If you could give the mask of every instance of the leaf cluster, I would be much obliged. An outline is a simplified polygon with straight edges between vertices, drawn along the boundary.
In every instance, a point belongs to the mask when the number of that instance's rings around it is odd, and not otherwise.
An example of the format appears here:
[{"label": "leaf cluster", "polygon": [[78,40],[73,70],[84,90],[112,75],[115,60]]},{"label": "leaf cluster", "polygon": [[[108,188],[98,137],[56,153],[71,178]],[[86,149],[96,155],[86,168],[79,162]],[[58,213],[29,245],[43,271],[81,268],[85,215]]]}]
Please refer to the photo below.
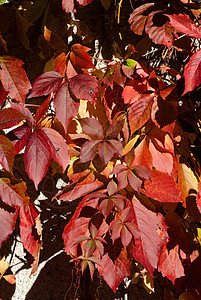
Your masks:
[{"label": "leaf cluster", "polygon": [[[94,40],[88,27],[71,18],[73,14],[94,6],[95,0],[61,0],[57,13],[53,13],[53,0],[22,1],[21,5],[11,2],[7,5],[0,2],[0,13],[14,15],[21,44],[28,52],[32,51],[28,37],[31,23],[35,24],[42,18],[42,33],[37,40],[41,58],[46,60],[44,71],[31,82],[22,60],[12,55],[6,45],[6,37],[13,24],[6,23],[1,31],[0,82],[0,161],[2,168],[0,179],[0,247],[12,233],[19,218],[20,238],[24,247],[32,255],[32,274],[37,271],[42,240],[40,213],[30,196],[25,181],[15,176],[13,164],[19,154],[23,156],[26,173],[37,191],[41,190],[41,183],[50,171],[54,173],[67,173],[68,185],[51,198],[64,203],[79,202],[71,219],[66,225],[62,235],[65,251],[76,265],[77,270],[84,273],[87,268],[93,281],[95,268],[114,292],[125,277],[130,276],[131,265],[134,261],[137,268],[141,278],[150,275],[149,281],[159,272],[171,282],[175,296],[186,290],[194,295],[201,293],[199,280],[189,283],[188,276],[197,277],[200,271],[201,184],[200,179],[200,157],[193,149],[200,146],[200,102],[196,102],[193,97],[199,94],[201,79],[200,66],[201,62],[200,45],[201,32],[199,18],[200,8],[190,1],[155,1],[151,3],[137,2],[126,20],[129,32],[134,38],[124,48],[124,39],[119,30],[119,40],[113,42],[113,59],[100,59],[101,49],[89,48],[90,44],[94,46]],[[105,15],[114,8],[118,11],[115,21],[118,26],[125,7],[111,2],[99,1]],[[174,69],[170,61],[175,56],[184,58]],[[156,67],[151,55],[159,52],[162,58]],[[65,23],[61,35],[59,30],[54,20]],[[13,284],[13,277],[6,277],[4,269],[0,275]],[[30,104],[38,108],[33,111]],[[4,266],[4,257],[0,262]],[[71,35],[73,42],[68,40]],[[40,99],[40,104],[34,104]]]}]

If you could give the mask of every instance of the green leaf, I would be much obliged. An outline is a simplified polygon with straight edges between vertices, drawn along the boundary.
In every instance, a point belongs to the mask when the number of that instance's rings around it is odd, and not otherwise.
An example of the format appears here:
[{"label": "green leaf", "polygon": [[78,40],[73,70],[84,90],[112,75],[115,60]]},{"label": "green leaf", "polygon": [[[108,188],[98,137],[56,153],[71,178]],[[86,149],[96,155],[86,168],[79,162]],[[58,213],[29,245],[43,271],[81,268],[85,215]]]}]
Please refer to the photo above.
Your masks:
[{"label": "green leaf", "polygon": [[133,68],[137,65],[137,61],[136,61],[132,59],[126,59],[127,66],[131,68]]}]

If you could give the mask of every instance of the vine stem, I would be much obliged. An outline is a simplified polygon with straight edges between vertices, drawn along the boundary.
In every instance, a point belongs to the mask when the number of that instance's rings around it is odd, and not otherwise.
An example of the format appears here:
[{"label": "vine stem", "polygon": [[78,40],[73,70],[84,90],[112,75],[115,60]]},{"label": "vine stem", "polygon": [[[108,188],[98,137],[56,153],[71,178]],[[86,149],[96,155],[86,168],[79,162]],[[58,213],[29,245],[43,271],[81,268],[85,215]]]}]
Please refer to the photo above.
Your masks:
[{"label": "vine stem", "polygon": [[130,2],[131,7],[134,12],[134,6],[133,8],[132,0],[129,0]]},{"label": "vine stem", "polygon": [[9,263],[11,265],[12,260],[14,255],[17,242],[17,239],[15,235],[15,239],[13,249]]},{"label": "vine stem", "polygon": [[40,107],[40,105],[32,104],[25,104],[25,106],[36,107]]},{"label": "vine stem", "polygon": [[118,8],[117,21],[118,25],[120,22],[120,13],[121,7],[123,0],[120,0],[119,5],[118,3]]},{"label": "vine stem", "polygon": [[66,292],[64,298],[64,300],[68,299],[66,298],[68,294],[71,289],[73,284],[73,280],[74,274],[73,273],[74,269],[72,269],[72,278],[70,286]]}]

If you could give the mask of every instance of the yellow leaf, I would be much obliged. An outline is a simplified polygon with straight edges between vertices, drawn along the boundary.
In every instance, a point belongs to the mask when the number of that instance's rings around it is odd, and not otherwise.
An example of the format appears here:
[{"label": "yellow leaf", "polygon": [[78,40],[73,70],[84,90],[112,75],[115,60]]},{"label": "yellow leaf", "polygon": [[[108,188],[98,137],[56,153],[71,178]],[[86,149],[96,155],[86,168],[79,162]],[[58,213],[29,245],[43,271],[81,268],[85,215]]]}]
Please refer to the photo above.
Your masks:
[{"label": "yellow leaf", "polygon": [[146,272],[143,277],[143,283],[142,281],[143,286],[149,294],[155,293],[154,286],[154,281],[152,277],[150,276],[148,272]]},{"label": "yellow leaf", "polygon": [[10,265],[9,264],[5,259],[5,257],[3,257],[0,261],[0,281],[6,271],[9,267]]},{"label": "yellow leaf", "polygon": [[181,190],[183,201],[184,199],[184,204],[187,196],[194,194],[198,191],[198,181],[192,170],[184,164],[183,163],[178,165],[178,184]]},{"label": "yellow leaf", "polygon": [[197,239],[200,245],[201,245],[201,228],[197,228],[197,232],[198,236],[197,234]]},{"label": "yellow leaf", "polygon": [[139,135],[137,135],[129,141],[125,146],[123,150],[122,156],[127,154],[134,146],[139,137]]},{"label": "yellow leaf", "polygon": [[135,272],[131,280],[132,282],[132,284],[137,284],[139,280],[140,276],[140,273],[139,272]]}]

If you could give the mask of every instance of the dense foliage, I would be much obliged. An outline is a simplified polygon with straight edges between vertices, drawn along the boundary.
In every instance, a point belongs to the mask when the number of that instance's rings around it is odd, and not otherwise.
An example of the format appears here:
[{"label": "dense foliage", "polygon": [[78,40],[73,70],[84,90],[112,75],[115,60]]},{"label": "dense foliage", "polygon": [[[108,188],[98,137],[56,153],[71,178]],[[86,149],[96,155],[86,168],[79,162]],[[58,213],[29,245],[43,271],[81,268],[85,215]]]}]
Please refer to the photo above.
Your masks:
[{"label": "dense foliage", "polygon": [[[68,209],[73,202],[77,207],[70,220],[64,228],[62,236],[66,252],[78,273],[89,274],[93,281],[95,269],[114,292],[125,277],[130,277],[134,283],[141,277],[148,292],[153,292],[153,278],[162,275],[169,297],[177,297],[186,291],[196,297],[201,294],[200,253],[201,237],[200,128],[201,111],[200,106],[201,62],[201,51],[200,47],[201,31],[199,18],[201,10],[194,2],[182,0],[150,2],[146,1],[62,0],[35,0],[37,1],[0,1],[0,68],[0,105],[0,162],[2,166],[0,173],[0,245],[3,249],[9,236],[19,227],[19,235],[24,248],[31,255],[32,275],[37,271],[42,241],[40,211],[31,197],[43,191],[46,176],[63,180],[63,188],[55,188],[53,195],[48,196],[50,207],[60,206]],[[3,257],[0,263],[0,278],[4,278],[11,283],[15,282],[14,275],[4,275],[9,265]],[[79,283],[75,292],[67,293],[66,298],[78,296]],[[25,172],[21,171],[22,165],[16,164],[19,157],[23,158]]]}]

